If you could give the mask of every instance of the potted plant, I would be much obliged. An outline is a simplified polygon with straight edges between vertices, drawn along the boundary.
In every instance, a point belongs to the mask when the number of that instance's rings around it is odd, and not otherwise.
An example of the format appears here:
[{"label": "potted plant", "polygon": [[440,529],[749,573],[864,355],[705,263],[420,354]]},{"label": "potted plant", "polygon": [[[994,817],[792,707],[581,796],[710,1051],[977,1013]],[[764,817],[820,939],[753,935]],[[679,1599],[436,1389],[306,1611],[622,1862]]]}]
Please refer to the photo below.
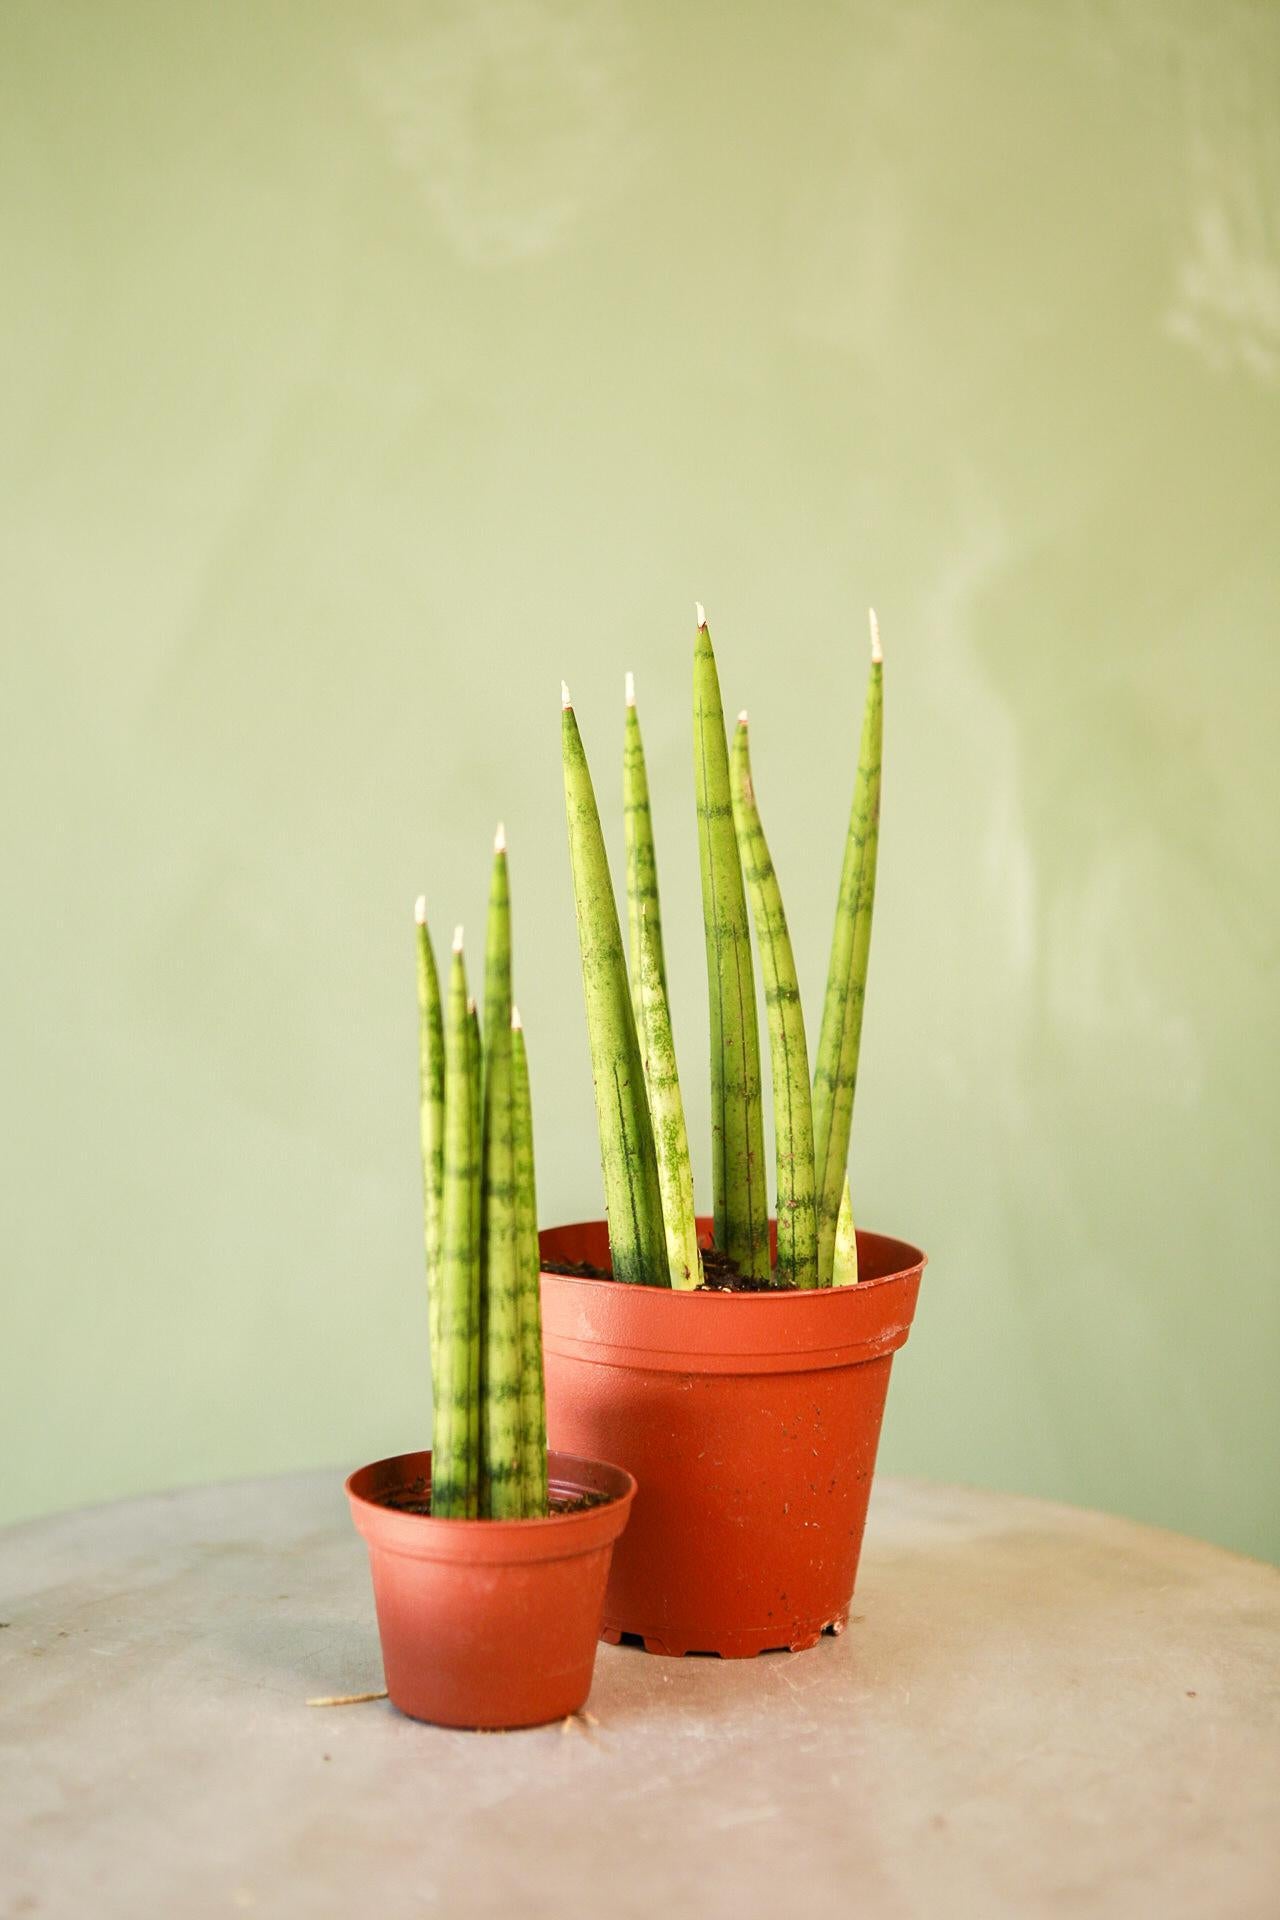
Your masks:
[{"label": "potted plant", "polygon": [[[774,1647],[806,1648],[848,1620],[892,1356],[908,1336],[925,1256],[905,1242],[854,1229],[846,1175],[874,899],[881,775],[883,663],[874,613],[870,675],[813,1081],[789,930],[756,799],[744,713],[729,751],[711,635],[699,605],[694,662],[694,765],[709,994],[714,1214],[698,1218],[668,1005],[655,851],[634,686],[628,674],[624,765],[629,967],[591,777],[568,689],[563,690],[562,746],[569,841],[608,1216],[541,1234],[549,1431],[557,1445],[624,1461],[640,1482],[632,1522],[614,1560],[605,1604],[605,1638],[638,1637],[650,1651],[748,1656]],[[776,1221],[768,1206],[751,919],[766,993],[776,1143]]]},{"label": "potted plant", "polygon": [[505,839],[498,829],[488,917],[484,1034],[468,990],[461,928],[456,932],[443,1004],[422,900],[417,909],[422,1141],[433,1405],[432,1448],[363,1466],[346,1483],[355,1524],[368,1543],[388,1697],[408,1715],[451,1726],[505,1728],[543,1723],[577,1711],[589,1693],[611,1551],[627,1520],[635,1483],[623,1469],[567,1452],[547,1453],[539,1301],[533,1130],[524,1035],[512,1004],[509,888]]}]

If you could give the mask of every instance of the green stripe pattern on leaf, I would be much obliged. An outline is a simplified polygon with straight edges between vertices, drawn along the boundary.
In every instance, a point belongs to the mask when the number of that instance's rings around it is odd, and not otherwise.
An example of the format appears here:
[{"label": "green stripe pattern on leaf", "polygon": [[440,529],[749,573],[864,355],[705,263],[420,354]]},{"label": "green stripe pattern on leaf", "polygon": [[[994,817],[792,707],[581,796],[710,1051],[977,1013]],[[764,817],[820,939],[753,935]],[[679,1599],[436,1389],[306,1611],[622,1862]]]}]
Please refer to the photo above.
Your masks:
[{"label": "green stripe pattern on leaf", "polygon": [[513,1156],[515,1188],[520,1344],[520,1444],[522,1511],[527,1518],[547,1512],[546,1424],[540,1301],[540,1259],[537,1235],[537,1206],[532,1110],[525,1037],[514,1014],[511,1035]]},{"label": "green stripe pattern on leaf", "polygon": [[433,1427],[432,1513],[443,1517],[474,1518],[479,1512],[479,1455],[472,1411],[476,1403],[471,1377],[471,1348],[478,1347],[477,1308],[479,1296],[480,1254],[477,1219],[480,1166],[476,1089],[478,1061],[472,1045],[464,957],[457,942],[451,960],[445,1040],[445,1120],[439,1258],[439,1335]]},{"label": "green stripe pattern on leaf", "polygon": [[709,993],[714,1232],[716,1244],[748,1275],[767,1279],[770,1267],[759,1044],[747,908],[732,812],[728,757],[718,676],[708,628],[703,620],[697,631],[694,677],[694,747],[699,849]]},{"label": "green stripe pattern on leaf", "polygon": [[640,947],[638,971],[642,1049],[658,1165],[670,1285],[685,1291],[701,1285],[702,1273],[698,1246],[691,1163],[669,1009],[657,937],[642,907],[640,918]]},{"label": "green stripe pattern on leaf", "polygon": [[777,1279],[806,1290],[817,1286],[818,1259],[812,1104],[806,1036],[798,980],[782,897],[756,801],[750,763],[748,725],[743,715],[735,731],[731,768],[734,817],[755,927],[767,1010],[776,1149]]},{"label": "green stripe pattern on leaf", "polygon": [[616,904],[591,776],[573,709],[565,700],[562,723],[563,770],[569,845],[601,1150],[601,1159],[614,1279],[627,1284],[667,1285],[668,1275],[656,1154]]},{"label": "green stripe pattern on leaf", "polygon": [[510,904],[506,848],[499,845],[494,854],[486,944],[482,1198],[483,1356],[481,1511],[484,1517],[519,1518],[522,1514],[520,1313],[513,1138]]},{"label": "green stripe pattern on leaf", "polygon": [[856,1084],[875,891],[881,788],[883,717],[883,669],[879,658],[873,656],[865,701],[859,759],[842,868],[814,1084],[814,1121],[819,1217],[819,1285],[832,1284],[836,1228],[847,1165]]},{"label": "green stripe pattern on leaf", "polygon": [[[547,1514],[546,1422],[542,1351],[532,1111],[524,1038],[512,1004],[510,891],[505,842],[499,830],[491,878],[485,975],[484,1034],[474,1001],[468,996],[461,928],[455,938],[443,1010],[422,902],[418,906],[418,981],[421,1031],[422,1133],[428,1200],[426,1236],[431,1282],[432,1512],[441,1517],[517,1519]],[[430,1207],[432,1173],[439,1172],[438,1205]]]},{"label": "green stripe pattern on leaf", "polygon": [[624,746],[623,788],[629,959],[633,1010],[643,1057],[646,1043],[641,1015],[640,987],[641,965],[641,919],[647,924],[650,941],[655,949],[659,976],[665,994],[666,981],[655,849],[645,758],[632,680],[628,675]]},{"label": "green stripe pattern on leaf", "polygon": [[439,1341],[439,1254],[443,1175],[445,1079],[443,1016],[437,967],[426,921],[425,901],[419,901],[416,912],[417,960],[417,992],[419,1015],[420,1128],[424,1192],[424,1231],[429,1309],[430,1339],[433,1372]]},{"label": "green stripe pattern on leaf", "polygon": [[472,1189],[473,1213],[473,1232],[477,1253],[473,1277],[473,1297],[468,1354],[469,1427],[476,1465],[476,1497],[478,1514],[483,1470],[482,1452],[483,1442],[482,1400],[484,1389],[484,1282],[480,1253],[483,1233],[483,1195],[482,1172],[483,1134],[483,1065],[481,1035],[475,1001],[469,1000],[467,1006],[467,1030],[471,1070],[472,1126],[476,1146],[477,1176]]}]

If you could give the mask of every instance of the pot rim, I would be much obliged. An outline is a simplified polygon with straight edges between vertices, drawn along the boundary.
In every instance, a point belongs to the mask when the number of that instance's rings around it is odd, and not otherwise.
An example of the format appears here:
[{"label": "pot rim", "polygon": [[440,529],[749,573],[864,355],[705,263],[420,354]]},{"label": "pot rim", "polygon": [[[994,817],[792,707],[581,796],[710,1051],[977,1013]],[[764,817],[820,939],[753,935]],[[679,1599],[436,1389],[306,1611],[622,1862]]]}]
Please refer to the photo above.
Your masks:
[{"label": "pot rim", "polygon": [[430,1487],[431,1450],[425,1449],[386,1457],[355,1469],[343,1482],[356,1527],[374,1550],[420,1559],[516,1564],[570,1557],[594,1551],[621,1533],[638,1485],[628,1470],[613,1463],[548,1449],[548,1478],[551,1488],[572,1493],[607,1492],[607,1499],[579,1510],[517,1519],[475,1519],[437,1516],[394,1509],[375,1496],[375,1490],[423,1477]]},{"label": "pot rim", "polygon": [[[892,1270],[847,1286],[760,1294],[670,1289],[544,1271],[542,1278],[544,1348],[550,1356],[632,1370],[700,1375],[746,1375],[818,1371],[881,1359],[895,1352],[908,1339],[926,1255],[912,1244],[864,1230],[859,1236],[867,1261]],[[586,1229],[598,1243],[606,1224],[599,1220],[546,1231],[561,1242]],[[741,1310],[741,1302],[766,1303],[766,1310],[753,1313]]]},{"label": "pot rim", "polygon": [[[731,1289],[690,1289],[620,1283],[612,1275],[601,1277],[562,1273],[543,1267],[540,1274],[549,1279],[598,1290],[623,1288],[630,1295],[653,1295],[674,1300],[744,1304],[781,1308],[807,1302],[842,1299],[855,1292],[864,1298],[875,1289],[900,1281],[906,1275],[922,1273],[930,1256],[913,1243],[869,1229],[856,1228],[859,1245],[866,1239],[897,1250],[893,1270],[848,1286],[804,1289],[775,1289],[764,1291],[739,1291]],[[540,1231],[539,1244],[546,1233],[571,1233],[608,1225],[606,1219],[598,1218],[558,1223]],[[705,1245],[700,1231],[699,1246]]]}]

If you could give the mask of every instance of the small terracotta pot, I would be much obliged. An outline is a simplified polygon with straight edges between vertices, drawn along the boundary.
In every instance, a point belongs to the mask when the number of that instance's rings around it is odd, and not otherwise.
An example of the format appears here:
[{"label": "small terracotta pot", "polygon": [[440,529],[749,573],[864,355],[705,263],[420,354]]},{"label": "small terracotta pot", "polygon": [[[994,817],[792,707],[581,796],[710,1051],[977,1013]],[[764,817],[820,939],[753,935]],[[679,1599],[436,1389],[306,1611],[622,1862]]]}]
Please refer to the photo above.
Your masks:
[{"label": "small terracotta pot", "polygon": [[630,1473],[603,1462],[554,1451],[547,1457],[552,1497],[604,1494],[607,1503],[536,1519],[513,1521],[442,1519],[387,1506],[387,1496],[412,1491],[428,1496],[432,1455],[427,1451],[389,1458],[356,1470],[345,1483],[354,1521],[368,1544],[388,1695],[394,1705],[411,1717],[458,1728],[516,1728],[561,1719],[582,1707],[590,1688],[612,1546],[626,1525],[636,1487]]},{"label": "small terracotta pot", "polygon": [[[604,1637],[638,1636],[650,1652],[748,1657],[770,1649],[811,1647],[825,1629],[838,1633],[846,1624],[858,1563],[893,1353],[908,1337],[926,1255],[904,1242],[859,1232],[860,1280],[856,1286],[788,1293],[681,1292],[542,1273],[542,1293],[549,1435],[555,1445],[623,1461],[640,1485],[630,1527],[614,1558],[604,1608]],[[608,1266],[607,1223],[595,1221],[546,1230],[540,1237],[543,1259]]]}]

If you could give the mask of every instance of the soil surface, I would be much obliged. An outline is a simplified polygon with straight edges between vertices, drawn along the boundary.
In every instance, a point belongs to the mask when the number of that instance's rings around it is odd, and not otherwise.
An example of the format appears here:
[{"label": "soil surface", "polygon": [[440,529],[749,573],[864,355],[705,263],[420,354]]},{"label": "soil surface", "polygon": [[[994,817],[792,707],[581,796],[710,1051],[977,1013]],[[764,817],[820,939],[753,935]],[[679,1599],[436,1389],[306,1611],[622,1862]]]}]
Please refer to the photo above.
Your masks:
[{"label": "soil surface", "polygon": [[[704,1280],[695,1291],[736,1292],[754,1293],[795,1291],[794,1283],[778,1281],[775,1277],[764,1279],[742,1274],[736,1261],[715,1247],[701,1248]],[[613,1280],[611,1271],[584,1262],[569,1262],[543,1259],[542,1271],[572,1277]]]},{"label": "soil surface", "polygon": [[[394,1511],[430,1516],[431,1506],[428,1484],[424,1478],[420,1477],[405,1486],[387,1490],[377,1503]],[[547,1517],[558,1516],[588,1510],[608,1503],[612,1496],[589,1490],[585,1490],[572,1495],[558,1495],[553,1493],[549,1501]]]}]

